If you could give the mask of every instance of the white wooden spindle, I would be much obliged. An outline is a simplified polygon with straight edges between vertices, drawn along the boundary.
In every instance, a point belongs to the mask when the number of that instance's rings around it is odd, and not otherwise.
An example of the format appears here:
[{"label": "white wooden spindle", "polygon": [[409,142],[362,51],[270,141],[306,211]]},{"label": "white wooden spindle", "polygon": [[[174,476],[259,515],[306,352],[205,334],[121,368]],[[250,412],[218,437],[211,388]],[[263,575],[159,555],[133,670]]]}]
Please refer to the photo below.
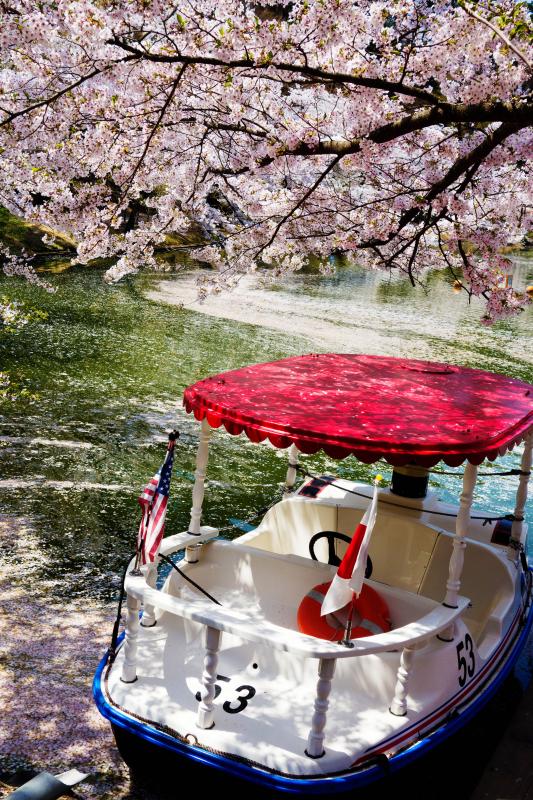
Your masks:
[{"label": "white wooden spindle", "polygon": [[289,448],[288,459],[289,465],[286,476],[284,492],[282,497],[287,497],[291,495],[294,486],[296,481],[298,461],[298,448],[293,443]]},{"label": "white wooden spindle", "polygon": [[407,712],[407,702],[408,686],[413,662],[414,652],[414,648],[403,648],[400,660],[400,665],[397,674],[397,681],[394,696],[390,707],[390,711],[393,715],[400,716],[404,716]]},{"label": "white wooden spindle", "polygon": [[220,645],[221,631],[208,625],[206,628],[206,653],[204,657],[204,661],[197,718],[197,726],[203,729],[208,729],[214,727],[214,704],[216,675],[217,677],[218,655]]},{"label": "white wooden spindle", "polygon": [[516,500],[514,512],[515,519],[512,524],[511,536],[507,553],[509,559],[517,563],[523,528],[523,519],[528,491],[528,485],[532,464],[533,438],[533,432],[530,432],[525,440],[524,450],[520,468],[522,473],[520,476],[516,496]]},{"label": "white wooden spindle", "polygon": [[140,621],[139,617],[140,605],[140,601],[135,597],[128,595],[127,600],[127,609],[125,633],[124,654],[124,659],[121,676],[121,680],[126,683],[131,683],[137,681],[137,643]]},{"label": "white wooden spindle", "polygon": [[320,659],[318,670],[319,678],[316,689],[316,696],[314,704],[314,713],[312,718],[311,727],[305,752],[307,756],[317,759],[323,756],[325,752],[324,747],[325,730],[332,680],[335,671],[336,659]]},{"label": "white wooden spindle", "polygon": [[453,608],[457,607],[457,598],[459,593],[464,562],[464,552],[466,545],[464,539],[467,534],[473,497],[477,474],[477,466],[467,462],[463,478],[463,489],[460,499],[460,506],[456,522],[456,530],[453,542],[453,549],[449,567],[449,575],[446,587],[447,591],[444,604]]},{"label": "white wooden spindle", "polygon": [[[448,607],[457,608],[457,600],[461,584],[461,579],[464,562],[464,553],[466,546],[465,537],[468,533],[470,514],[478,469],[476,465],[467,462],[463,477],[463,489],[460,499],[460,505],[456,522],[456,530],[453,542],[452,553],[449,564],[449,573],[446,585],[446,596],[443,604]],[[452,626],[437,637],[444,641],[451,641],[454,637],[454,626]]]},{"label": "white wooden spindle", "polygon": [[209,441],[212,434],[212,430],[205,418],[201,424],[200,440],[196,458],[195,482],[193,487],[191,515],[189,529],[189,533],[198,535],[200,531],[201,518],[205,487],[205,481],[209,450]]},{"label": "white wooden spindle", "polygon": [[[141,626],[146,628],[150,627],[154,627],[157,623],[155,615],[155,607],[151,604],[145,603],[143,609],[141,621]],[[157,577],[157,566],[159,561],[158,557],[154,563],[150,564],[146,576],[146,583],[152,588],[156,589]]]}]

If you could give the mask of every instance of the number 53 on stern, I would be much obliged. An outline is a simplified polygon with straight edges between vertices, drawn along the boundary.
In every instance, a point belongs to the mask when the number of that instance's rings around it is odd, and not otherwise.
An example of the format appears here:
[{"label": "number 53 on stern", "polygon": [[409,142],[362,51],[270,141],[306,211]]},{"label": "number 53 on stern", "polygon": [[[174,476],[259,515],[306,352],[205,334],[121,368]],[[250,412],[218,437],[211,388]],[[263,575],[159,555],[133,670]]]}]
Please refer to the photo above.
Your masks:
[{"label": "number 53 on stern", "polygon": [[[172,436],[164,465],[140,496],[143,512],[136,558],[126,574],[127,629],[100,664],[93,687],[97,706],[111,722],[121,753],[130,764],[155,747],[176,760],[188,759],[269,788],[304,794],[347,791],[381,777],[385,758],[391,771],[423,755],[475,715],[507,676],[524,644],[531,624],[531,574],[525,554],[527,529],[523,522],[533,442],[533,386],[501,375],[439,363],[362,355],[313,354],[239,369],[205,379],[185,389],[184,406],[201,424],[189,530],[163,538],[164,516],[174,455]],[[284,498],[271,507],[257,527],[231,541],[217,538],[218,530],[201,523],[210,436],[217,428],[289,451]],[[506,517],[471,511],[479,463],[500,457],[518,445],[523,451],[513,512]],[[384,459],[393,466],[391,490],[327,476],[311,477],[295,489],[302,456],[322,450],[337,460],[351,455],[368,464]],[[427,489],[429,469],[438,463],[465,467],[458,506],[443,504]],[[161,590],[156,588],[157,568],[182,549],[186,556],[172,568]]]}]

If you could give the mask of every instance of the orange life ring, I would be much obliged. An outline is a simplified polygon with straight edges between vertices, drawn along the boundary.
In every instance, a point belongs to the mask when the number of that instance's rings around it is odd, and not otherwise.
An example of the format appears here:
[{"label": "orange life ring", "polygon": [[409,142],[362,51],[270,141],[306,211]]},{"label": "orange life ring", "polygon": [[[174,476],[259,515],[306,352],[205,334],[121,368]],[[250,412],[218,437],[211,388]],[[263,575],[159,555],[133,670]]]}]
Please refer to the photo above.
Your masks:
[{"label": "orange life ring", "polygon": [[[327,582],[316,586],[303,598],[298,609],[297,616],[298,629],[303,633],[331,641],[339,641],[343,638],[346,620],[350,604],[332,614],[321,616],[321,608],[323,599],[332,582]],[[351,638],[360,638],[391,630],[391,624],[387,605],[381,596],[370,586],[364,584],[360,596],[355,601],[352,623]]]}]

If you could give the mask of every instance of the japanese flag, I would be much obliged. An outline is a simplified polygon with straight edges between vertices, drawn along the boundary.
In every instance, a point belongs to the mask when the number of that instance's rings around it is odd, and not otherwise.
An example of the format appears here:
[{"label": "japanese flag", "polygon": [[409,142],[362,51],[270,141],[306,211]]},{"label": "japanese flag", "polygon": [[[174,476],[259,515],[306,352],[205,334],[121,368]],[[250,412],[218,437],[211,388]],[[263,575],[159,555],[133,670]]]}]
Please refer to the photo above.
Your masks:
[{"label": "japanese flag", "polygon": [[372,501],[355,531],[351,541],[334,578],[323,600],[321,610],[321,616],[332,613],[344,607],[352,600],[353,596],[358,597],[362,589],[366,566],[369,544],[377,513],[378,495],[378,486],[376,481],[374,488]]}]

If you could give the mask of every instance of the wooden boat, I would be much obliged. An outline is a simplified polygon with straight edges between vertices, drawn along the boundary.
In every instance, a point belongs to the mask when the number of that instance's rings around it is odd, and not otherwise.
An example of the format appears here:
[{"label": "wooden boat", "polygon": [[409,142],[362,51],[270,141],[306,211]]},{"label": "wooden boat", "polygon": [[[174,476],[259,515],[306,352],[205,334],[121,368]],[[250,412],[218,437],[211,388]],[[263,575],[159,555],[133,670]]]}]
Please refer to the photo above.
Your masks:
[{"label": "wooden boat", "polygon": [[[154,746],[175,759],[187,759],[272,789],[309,794],[348,791],[382,776],[384,762],[391,771],[423,755],[470,720],[492,696],[514,665],[531,627],[531,574],[526,557],[526,526],[523,522],[533,445],[533,386],[501,375],[439,363],[369,356],[324,354],[302,356],[236,370],[202,380],[184,390],[184,406],[201,424],[189,530],[164,538],[156,562],[126,576],[127,616],[125,635],[114,659],[103,658],[94,681],[94,696],[101,713],[110,720],[123,755],[132,763]],[[379,492],[377,517],[369,548],[372,570],[364,585],[386,607],[391,625],[376,628],[374,603],[368,601],[363,611],[375,628],[359,638],[331,641],[340,623],[330,619],[331,640],[314,635],[321,608],[317,588],[330,582],[373,493],[371,486],[329,476],[308,479],[295,489],[299,456],[321,451],[338,460],[350,455],[368,464],[384,459],[394,467],[391,489]],[[250,441],[288,449],[289,461],[284,497],[270,508],[256,529],[229,541],[201,521],[209,442],[213,429],[222,427],[231,435],[245,434]],[[492,512],[471,512],[479,463],[500,457],[517,446],[523,447],[514,512],[503,519]],[[440,462],[454,467],[465,464],[459,506],[445,505],[427,489],[429,469]],[[181,550],[185,555],[160,588],[156,588],[157,561]],[[316,606],[312,620],[302,620],[303,603]],[[193,580],[211,599],[185,579]]]}]

